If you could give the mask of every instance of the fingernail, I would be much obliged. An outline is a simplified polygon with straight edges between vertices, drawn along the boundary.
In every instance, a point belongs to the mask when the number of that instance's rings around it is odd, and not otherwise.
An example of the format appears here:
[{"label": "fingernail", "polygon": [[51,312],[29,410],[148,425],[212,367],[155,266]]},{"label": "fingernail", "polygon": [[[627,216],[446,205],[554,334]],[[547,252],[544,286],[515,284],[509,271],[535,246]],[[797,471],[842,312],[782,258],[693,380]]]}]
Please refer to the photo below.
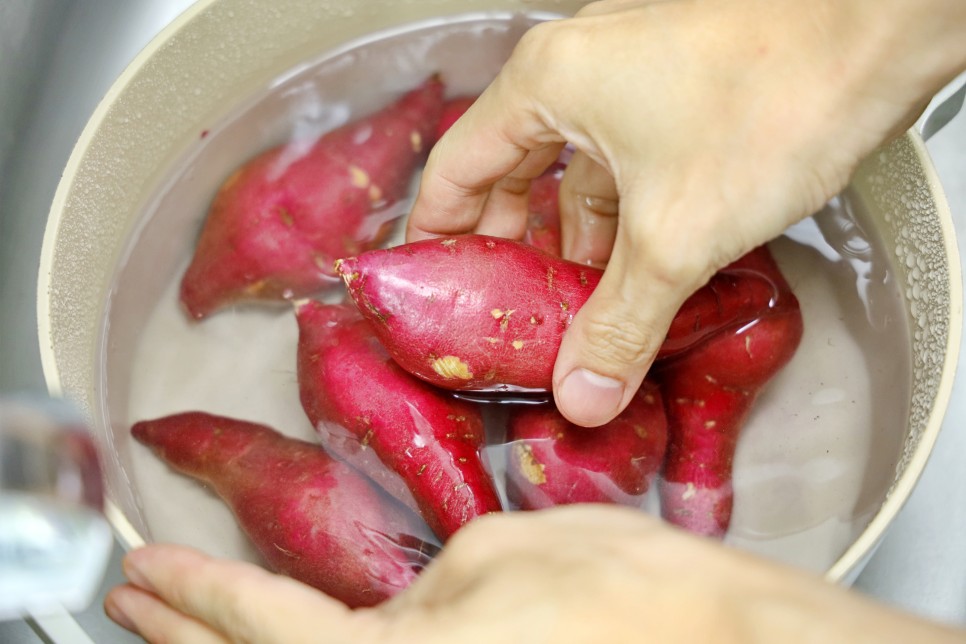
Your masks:
[{"label": "fingernail", "polygon": [[558,391],[558,408],[572,422],[582,426],[593,427],[601,425],[613,419],[617,414],[624,396],[624,382],[598,374],[583,368],[579,368],[574,370],[563,379]]},{"label": "fingernail", "polygon": [[122,607],[125,591],[122,589],[116,589],[105,598],[104,605],[104,610],[108,617],[120,626],[132,632],[137,633],[137,627]]}]

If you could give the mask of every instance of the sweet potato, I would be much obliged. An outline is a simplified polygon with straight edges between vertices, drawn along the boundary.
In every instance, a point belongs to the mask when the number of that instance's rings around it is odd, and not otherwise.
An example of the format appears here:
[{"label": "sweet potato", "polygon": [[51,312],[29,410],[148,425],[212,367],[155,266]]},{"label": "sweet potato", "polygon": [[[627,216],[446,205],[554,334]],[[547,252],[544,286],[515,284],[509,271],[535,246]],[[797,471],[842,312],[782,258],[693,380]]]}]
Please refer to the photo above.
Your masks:
[{"label": "sweet potato", "polygon": [[131,434],[174,469],[209,485],[231,507],[241,527],[273,569],[315,587],[353,607],[376,605],[407,587],[428,559],[423,553],[420,536],[428,532],[413,514],[385,495],[354,469],[330,457],[320,446],[284,436],[267,426],[198,412],[189,412],[134,424]]},{"label": "sweet potato", "polygon": [[[784,307],[784,298],[795,299],[766,247],[758,247],[716,273],[705,286],[693,293],[683,304],[674,317],[657,358],[664,359],[692,348],[725,329],[740,326],[757,318],[764,312]],[[797,309],[797,302],[788,303]]]},{"label": "sweet potato", "polygon": [[388,355],[366,322],[351,305],[326,305],[307,300],[296,307],[299,327],[298,376],[302,406],[330,452],[361,469],[393,495],[416,508],[437,535],[445,540],[470,520],[485,513],[500,511],[502,506],[479,456],[485,438],[481,413],[477,407],[431,387],[402,370]]},{"label": "sweet potato", "polygon": [[660,390],[652,380],[647,379],[624,411],[616,419],[598,428],[585,428],[570,423],[551,405],[521,407],[511,412],[508,427],[507,495],[511,503],[522,509],[529,510],[574,503],[619,503],[638,506],[663,462],[667,438],[667,423]]},{"label": "sweet potato", "polygon": [[599,281],[600,271],[565,261],[517,241],[478,235],[468,235],[429,240],[371,252],[337,262],[337,268],[359,310],[372,321],[374,330],[393,358],[409,372],[440,387],[462,390],[496,390],[510,386],[526,389],[548,389],[553,363],[562,336],[574,314]]},{"label": "sweet potato", "polygon": [[559,190],[565,167],[563,163],[555,162],[546,171],[531,183],[528,205],[528,222],[523,241],[539,249],[556,256],[561,256],[561,237],[559,207]]},{"label": "sweet potato", "polygon": [[412,175],[434,138],[442,108],[443,83],[435,76],[385,109],[333,130],[315,141],[298,141],[268,150],[246,163],[224,182],[212,203],[190,265],[182,279],[180,298],[189,315],[198,320],[225,306],[243,300],[270,300],[300,298],[312,294],[335,282],[332,267],[334,259],[379,245],[392,223],[391,205],[405,195]]},{"label": "sweet potato", "polygon": [[758,319],[745,325],[724,330],[680,356],[669,360],[654,369],[664,392],[669,434],[668,450],[660,486],[662,514],[668,521],[696,533],[720,538],[727,532],[733,507],[732,464],[740,432],[762,388],[793,356],[801,338],[803,327],[798,302],[765,249],[761,247],[749,257],[747,263],[755,265],[758,276],[765,271],[778,291],[773,307],[762,311]]},{"label": "sweet potato", "polygon": [[[478,235],[465,235],[417,242],[388,249],[375,250],[335,263],[351,297],[395,360],[407,371],[441,388],[470,391],[520,389],[549,390],[553,365],[563,335],[577,310],[582,306],[599,281],[602,271],[555,257],[521,242]],[[777,288],[769,276],[757,272],[754,261],[744,258],[715,275],[708,284],[683,304],[657,357],[664,358],[688,349],[726,326],[750,320],[776,300]]]}]

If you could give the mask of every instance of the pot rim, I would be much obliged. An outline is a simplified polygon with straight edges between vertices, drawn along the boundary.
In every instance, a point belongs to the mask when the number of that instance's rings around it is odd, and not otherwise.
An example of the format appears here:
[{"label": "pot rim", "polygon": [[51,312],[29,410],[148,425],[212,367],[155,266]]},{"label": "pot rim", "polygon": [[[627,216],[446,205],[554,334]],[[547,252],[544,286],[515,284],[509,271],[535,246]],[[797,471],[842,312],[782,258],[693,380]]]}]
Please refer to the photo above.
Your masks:
[{"label": "pot rim", "polygon": [[[941,373],[927,421],[902,473],[896,480],[872,519],[824,574],[826,581],[850,584],[874,553],[890,526],[909,498],[924,470],[939,434],[952,393],[962,338],[963,292],[960,257],[951,212],[939,179],[921,136],[913,129],[902,135],[912,146],[937,212],[945,256],[949,264],[949,325]],[[221,0],[198,0],[172,21],[140,51],[111,86],[90,117],[75,145],[64,169],[50,208],[40,256],[38,279],[37,323],[41,363],[48,391],[54,397],[64,397],[65,390],[52,341],[51,308],[52,295],[51,270],[59,244],[61,225],[68,208],[68,197],[93,142],[110,115],[114,103],[140,75],[155,55],[190,22],[208,11]],[[116,503],[108,498],[105,502],[105,515],[123,546],[129,549],[145,544],[145,540]]]}]

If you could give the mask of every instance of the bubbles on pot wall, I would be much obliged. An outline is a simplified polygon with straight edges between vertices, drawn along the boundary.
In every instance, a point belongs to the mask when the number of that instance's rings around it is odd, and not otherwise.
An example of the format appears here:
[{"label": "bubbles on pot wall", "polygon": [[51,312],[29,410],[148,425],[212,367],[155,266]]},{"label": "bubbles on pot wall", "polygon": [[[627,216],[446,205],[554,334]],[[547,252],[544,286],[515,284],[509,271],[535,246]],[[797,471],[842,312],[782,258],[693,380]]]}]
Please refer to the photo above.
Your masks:
[{"label": "bubbles on pot wall", "polygon": [[894,240],[897,263],[907,297],[908,313],[914,327],[912,407],[910,411],[910,433],[904,445],[902,457],[896,471],[897,480],[908,466],[916,451],[936,401],[950,330],[950,272],[945,251],[948,245],[930,189],[933,178],[928,176],[922,168],[913,143],[908,138],[894,140],[860,170],[855,182],[868,188],[872,210],[880,212],[888,230],[886,237]]}]

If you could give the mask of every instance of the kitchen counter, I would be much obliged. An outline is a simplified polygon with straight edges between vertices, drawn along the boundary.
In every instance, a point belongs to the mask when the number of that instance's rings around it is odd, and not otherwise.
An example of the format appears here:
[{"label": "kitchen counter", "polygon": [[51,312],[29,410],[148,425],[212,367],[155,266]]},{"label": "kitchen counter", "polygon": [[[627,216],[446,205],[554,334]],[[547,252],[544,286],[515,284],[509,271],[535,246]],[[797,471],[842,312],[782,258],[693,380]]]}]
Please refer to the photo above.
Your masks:
[{"label": "kitchen counter", "polygon": [[[36,336],[36,282],[39,256],[48,210],[58,182],[75,141],[102,96],[138,50],[187,6],[192,0],[9,0],[0,6],[0,292],[0,393],[22,390],[44,391]],[[877,599],[930,618],[966,626],[966,502],[966,468],[962,467],[966,452],[966,362],[964,356],[943,429],[919,485],[854,587]],[[0,642],[137,642],[104,618],[99,605],[80,614],[55,616],[31,625],[25,622],[0,622]],[[928,143],[953,211],[961,252],[966,258],[966,115],[961,115]],[[117,551],[104,587],[120,581]]]}]

